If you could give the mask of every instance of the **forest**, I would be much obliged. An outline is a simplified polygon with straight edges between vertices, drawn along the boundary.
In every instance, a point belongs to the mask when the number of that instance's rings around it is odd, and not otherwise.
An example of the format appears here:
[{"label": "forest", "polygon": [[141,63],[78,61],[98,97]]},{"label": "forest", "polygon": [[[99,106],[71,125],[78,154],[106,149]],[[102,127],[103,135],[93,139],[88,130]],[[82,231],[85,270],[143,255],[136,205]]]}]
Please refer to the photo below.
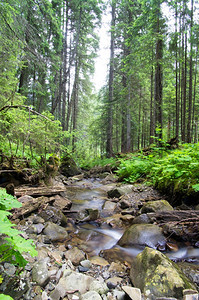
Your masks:
[{"label": "forest", "polygon": [[[95,157],[111,157],[118,153],[126,153],[147,147],[158,140],[167,141],[174,138],[183,143],[198,143],[198,6],[197,1],[178,0],[174,1],[147,0],[133,1],[128,0],[114,1],[79,0],[69,1],[12,1],[2,1],[0,9],[1,19],[0,51],[1,59],[0,65],[1,71],[0,83],[1,149],[4,153],[35,158],[66,149],[81,163]],[[95,69],[95,61],[98,51],[100,38],[97,33],[101,25],[102,14],[110,14],[111,23],[109,27],[110,37],[110,60],[106,77],[106,83],[97,93],[92,79]]]},{"label": "forest", "polygon": [[[18,228],[26,231],[24,218],[25,213],[29,223],[39,225],[30,218],[32,212],[39,214],[55,203],[59,203],[58,208],[68,214],[72,204],[71,199],[67,199],[67,205],[58,199],[66,188],[58,184],[57,189],[49,188],[50,182],[59,172],[66,177],[62,183],[74,187],[74,183],[80,181],[81,189],[92,183],[89,178],[95,178],[93,174],[103,172],[111,178],[116,186],[125,183],[138,190],[137,184],[141,186],[141,193],[149,190],[151,194],[141,200],[143,207],[150,198],[165,202],[156,192],[160,192],[170,197],[170,202],[174,207],[184,203],[185,209],[181,207],[173,212],[156,215],[156,222],[170,222],[170,218],[175,217],[174,227],[182,224],[189,246],[198,247],[197,236],[199,222],[197,214],[199,194],[199,71],[198,61],[199,33],[199,4],[196,0],[24,0],[1,0],[0,5],[0,224],[0,263],[8,262],[17,266],[16,277],[27,264],[24,251],[34,257],[38,254],[33,240],[28,238]],[[103,39],[107,39],[109,58],[106,75],[102,73],[104,84],[98,90],[95,77],[96,71],[96,62]],[[28,190],[33,196],[29,206],[17,200],[13,191],[5,190],[7,177],[19,184],[31,184],[32,190]],[[99,215],[93,219],[89,214],[85,218],[75,220],[67,232],[61,233],[67,239],[73,225],[84,220],[98,221]],[[13,299],[2,294],[13,296],[5,287],[0,290],[0,299]],[[136,206],[134,217],[125,219],[125,212],[120,216],[125,225],[140,213]],[[118,199],[120,210],[124,206],[132,208],[130,204],[122,200],[119,195]],[[42,235],[48,225],[39,224],[41,230],[38,234]],[[75,169],[74,173],[64,173],[66,166]],[[107,35],[100,37],[100,28],[107,29]],[[41,187],[35,199],[34,190],[42,181]],[[0,288],[5,275],[0,268]],[[24,190],[17,186],[19,197],[24,196]],[[51,290],[42,285],[43,292],[50,294]],[[57,249],[54,245],[51,255],[47,254],[51,259]],[[170,234],[164,250],[170,247]],[[23,299],[46,299],[48,298],[29,298],[25,295]],[[168,202],[166,210],[173,210]],[[91,214],[92,209],[88,208],[86,213]],[[56,265],[62,265],[56,258]],[[51,292],[52,299],[59,299],[54,296]],[[174,248],[179,246],[174,241]],[[6,243],[1,242],[5,236]],[[105,57],[100,59],[105,63]],[[47,244],[53,244],[51,239]]]}]

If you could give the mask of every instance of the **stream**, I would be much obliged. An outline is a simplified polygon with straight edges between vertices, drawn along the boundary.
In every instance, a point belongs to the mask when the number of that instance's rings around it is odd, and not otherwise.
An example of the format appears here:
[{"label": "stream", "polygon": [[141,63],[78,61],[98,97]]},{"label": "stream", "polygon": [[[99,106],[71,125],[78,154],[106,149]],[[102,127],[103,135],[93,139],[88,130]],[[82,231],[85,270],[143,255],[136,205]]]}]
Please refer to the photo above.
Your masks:
[{"label": "stream", "polygon": [[[97,219],[96,221],[84,222],[75,224],[75,230],[74,241],[77,237],[84,240],[85,242],[83,249],[92,255],[100,255],[100,252],[107,249],[117,249],[117,253],[125,260],[129,261],[143,250],[143,248],[136,247],[124,248],[116,244],[125,230],[117,227],[113,228],[109,225],[105,223],[99,223]],[[67,188],[67,196],[72,202],[71,212],[76,212],[71,214],[72,219],[77,216],[77,212],[87,209],[98,209],[100,212],[100,217],[105,218],[114,214],[114,211],[108,211],[103,209],[104,204],[107,199],[107,190],[113,187],[113,184],[106,185],[102,184],[99,179],[84,179],[74,183]],[[195,264],[199,264],[199,249],[188,245],[176,242],[178,245],[178,251],[165,251],[164,253],[171,259],[175,261],[181,261],[194,262]]]}]

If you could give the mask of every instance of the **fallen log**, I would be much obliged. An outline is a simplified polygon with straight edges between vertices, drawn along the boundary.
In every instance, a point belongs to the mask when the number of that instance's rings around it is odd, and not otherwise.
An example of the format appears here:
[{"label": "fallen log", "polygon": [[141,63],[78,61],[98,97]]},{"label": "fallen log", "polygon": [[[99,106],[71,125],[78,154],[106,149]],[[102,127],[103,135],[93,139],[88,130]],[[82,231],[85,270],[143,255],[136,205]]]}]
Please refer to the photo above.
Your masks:
[{"label": "fallen log", "polygon": [[54,195],[58,195],[61,193],[66,191],[66,188],[61,186],[45,187],[46,186],[34,187],[22,186],[24,187],[16,188],[15,191],[15,195],[16,197],[20,197],[26,195],[28,195],[34,197],[48,196],[49,197]]},{"label": "fallen log", "polygon": [[173,237],[179,241],[190,242],[195,245],[197,242],[198,244],[199,236],[199,216],[198,211],[194,210],[185,210],[179,211],[176,210],[172,211],[161,211],[154,214],[154,218],[159,226],[161,226],[165,235],[169,237]]}]

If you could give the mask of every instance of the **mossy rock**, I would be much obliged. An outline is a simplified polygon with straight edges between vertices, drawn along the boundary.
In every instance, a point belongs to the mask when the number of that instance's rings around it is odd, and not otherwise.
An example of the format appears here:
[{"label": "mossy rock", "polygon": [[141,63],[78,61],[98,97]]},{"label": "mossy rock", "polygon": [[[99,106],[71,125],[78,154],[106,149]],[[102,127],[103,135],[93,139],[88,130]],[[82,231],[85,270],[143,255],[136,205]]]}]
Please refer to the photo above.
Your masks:
[{"label": "mossy rock", "polygon": [[71,177],[79,174],[81,173],[80,167],[79,169],[78,167],[74,160],[69,154],[65,154],[61,160],[60,170],[61,174],[67,177]]},{"label": "mossy rock", "polygon": [[150,299],[155,299],[155,297],[174,297],[180,300],[183,296],[183,289],[196,289],[195,285],[183,274],[179,267],[166,256],[162,253],[156,250],[146,247],[143,252],[137,255],[135,259],[133,260],[130,272],[130,277],[132,282],[134,286],[141,289],[142,293]]},{"label": "mossy rock", "polygon": [[172,211],[173,209],[173,208],[169,203],[168,201],[164,200],[158,200],[154,201],[149,201],[145,204],[143,206],[141,210],[142,215],[143,213],[147,213],[161,211]]}]

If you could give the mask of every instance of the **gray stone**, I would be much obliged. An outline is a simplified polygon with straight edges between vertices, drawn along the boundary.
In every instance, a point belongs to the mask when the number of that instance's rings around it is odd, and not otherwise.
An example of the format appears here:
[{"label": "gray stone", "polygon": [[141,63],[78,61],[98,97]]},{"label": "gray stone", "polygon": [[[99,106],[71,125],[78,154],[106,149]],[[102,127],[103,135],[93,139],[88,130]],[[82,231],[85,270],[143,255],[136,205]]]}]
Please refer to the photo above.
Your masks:
[{"label": "gray stone", "polygon": [[102,299],[100,295],[95,291],[90,291],[86,293],[82,295],[81,294],[81,299],[84,300],[100,300]]},{"label": "gray stone", "polygon": [[8,263],[4,263],[4,271],[7,275],[11,276],[15,274],[16,270],[16,267],[12,264]]},{"label": "gray stone", "polygon": [[126,296],[125,292],[121,291],[115,289],[113,292],[113,296],[118,300],[124,300]]},{"label": "gray stone", "polygon": [[83,210],[79,212],[77,217],[76,222],[83,222],[94,221],[99,218],[100,214],[99,215],[99,210],[97,209],[87,209]]},{"label": "gray stone", "polygon": [[47,222],[47,223],[43,232],[52,242],[58,242],[65,241],[68,236],[67,230],[62,227],[58,225],[51,222]]},{"label": "gray stone", "polygon": [[67,218],[58,207],[49,206],[44,210],[42,210],[39,214],[39,216],[43,218],[46,222],[49,221],[55,223],[59,225],[66,225],[67,223]]},{"label": "gray stone", "polygon": [[80,265],[86,268],[91,268],[92,264],[90,261],[91,260],[82,260],[80,263]]},{"label": "gray stone", "polygon": [[141,293],[140,289],[129,286],[122,286],[122,288],[124,291],[131,299],[136,300],[141,300]]},{"label": "gray stone", "polygon": [[150,217],[149,218],[148,214],[142,214],[134,218],[133,223],[134,224],[148,224],[152,223],[152,221]]},{"label": "gray stone", "polygon": [[80,250],[76,247],[75,247],[71,249],[66,252],[65,252],[64,256],[65,254],[65,258],[70,260],[73,264],[73,265],[78,266],[80,262],[80,261],[85,260],[85,254]]},{"label": "gray stone", "polygon": [[108,288],[106,283],[105,282],[101,282],[97,280],[92,280],[91,285],[90,283],[89,290],[97,291],[96,292],[101,295],[103,294],[106,294],[109,290],[109,288]]},{"label": "gray stone", "polygon": [[114,211],[116,209],[117,205],[115,202],[110,201],[106,201],[103,206],[103,209],[108,210]]},{"label": "gray stone", "polygon": [[135,245],[144,246],[148,246],[156,249],[159,245],[163,246],[166,244],[166,240],[162,233],[160,228],[156,225],[150,224],[134,224],[125,230],[125,231],[123,235],[117,243],[121,246],[131,246]]},{"label": "gray stone", "polygon": [[41,260],[37,262],[33,265],[32,272],[32,280],[38,284],[39,286],[44,287],[48,282],[50,278],[48,273],[48,269],[46,260]]},{"label": "gray stone", "polygon": [[122,196],[123,195],[131,193],[132,191],[133,186],[131,185],[122,185],[124,186],[117,187],[109,191],[108,192],[108,196],[111,198],[118,198]]}]

